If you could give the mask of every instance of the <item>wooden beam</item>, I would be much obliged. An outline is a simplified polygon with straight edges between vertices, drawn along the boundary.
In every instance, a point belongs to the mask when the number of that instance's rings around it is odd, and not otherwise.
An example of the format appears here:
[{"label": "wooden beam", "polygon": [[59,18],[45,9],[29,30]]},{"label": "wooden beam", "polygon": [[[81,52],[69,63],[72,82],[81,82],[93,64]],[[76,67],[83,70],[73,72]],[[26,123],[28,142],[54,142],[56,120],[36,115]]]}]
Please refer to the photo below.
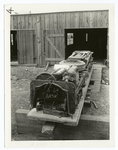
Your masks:
[{"label": "wooden beam", "polygon": [[27,30],[25,31],[29,30],[27,31],[32,30],[36,30],[34,29],[10,29],[10,31],[22,31]]},{"label": "wooden beam", "polygon": [[51,40],[47,37],[46,38],[47,40],[56,52],[62,59],[63,57],[56,47],[54,45]]},{"label": "wooden beam", "polygon": [[47,36],[49,37],[64,37],[64,34],[51,34],[49,35]]},{"label": "wooden beam", "polygon": [[49,134],[49,135],[53,134],[53,130],[54,130],[56,124],[52,122],[46,122],[44,126],[43,124],[42,131],[40,131],[44,134]]},{"label": "wooden beam", "polygon": [[[16,122],[19,123],[25,123],[35,125],[40,125],[38,124],[43,125],[45,125],[45,122],[40,120],[36,118],[32,118],[28,119],[27,116],[27,115],[30,111],[31,110],[22,109],[18,109],[15,114],[16,116]],[[107,122],[109,122],[109,118],[110,120],[109,116],[98,116],[90,115],[82,114],[80,118],[80,120],[96,121]]]},{"label": "wooden beam", "polygon": [[47,64],[45,70],[46,71],[47,71],[49,66],[50,62],[47,62]]},{"label": "wooden beam", "polygon": [[45,58],[46,61],[60,61],[64,60],[64,58]]},{"label": "wooden beam", "polygon": [[90,109],[91,105],[91,101],[89,100],[85,100],[84,103],[84,107],[89,107]]},{"label": "wooden beam", "polygon": [[95,121],[98,122],[96,121],[101,122],[109,122],[109,118],[110,120],[109,116],[99,116],[87,115],[83,115],[85,114],[81,115],[80,120],[85,120],[86,122],[86,120],[91,121]]}]

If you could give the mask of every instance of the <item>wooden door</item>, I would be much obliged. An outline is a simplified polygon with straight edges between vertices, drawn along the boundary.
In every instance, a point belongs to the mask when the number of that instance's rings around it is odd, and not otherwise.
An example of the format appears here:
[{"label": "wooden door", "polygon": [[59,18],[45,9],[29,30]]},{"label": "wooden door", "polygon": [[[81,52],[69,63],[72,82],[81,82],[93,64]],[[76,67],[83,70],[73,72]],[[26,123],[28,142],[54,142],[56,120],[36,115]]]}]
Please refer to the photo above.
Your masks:
[{"label": "wooden door", "polygon": [[17,33],[18,37],[17,35],[18,39],[17,37],[17,42],[18,58],[18,63],[23,64],[34,64],[35,60],[34,62],[35,58],[34,51],[34,30],[18,30]]},{"label": "wooden door", "polygon": [[49,61],[51,65],[53,65],[58,62],[62,60],[64,60],[65,56],[65,48],[64,37],[64,33],[63,29],[57,29],[53,30],[44,30],[44,45],[45,59],[48,63]]}]

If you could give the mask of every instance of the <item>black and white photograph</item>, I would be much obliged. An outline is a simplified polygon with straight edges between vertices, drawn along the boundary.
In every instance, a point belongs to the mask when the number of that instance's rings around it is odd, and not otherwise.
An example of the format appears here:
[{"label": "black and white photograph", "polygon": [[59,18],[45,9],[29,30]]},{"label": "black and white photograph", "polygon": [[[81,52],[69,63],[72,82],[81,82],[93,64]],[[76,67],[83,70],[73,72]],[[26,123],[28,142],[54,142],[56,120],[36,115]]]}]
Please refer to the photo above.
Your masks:
[{"label": "black and white photograph", "polygon": [[[111,87],[113,84],[110,74],[110,63],[114,64],[114,41],[111,47],[110,40],[114,38],[114,4],[96,4],[98,5],[91,4],[87,5],[77,4],[46,4],[28,5],[30,4],[18,5],[10,4],[5,6],[5,10],[6,16],[9,16],[9,27],[4,29],[9,30],[9,36],[7,37],[9,42],[9,56],[10,78],[9,77],[10,89],[10,95],[8,105],[5,101],[5,108],[8,108],[9,114],[11,117],[7,120],[11,123],[9,125],[10,135],[10,142],[14,144],[18,142],[59,142],[63,141],[71,144],[71,142],[93,141],[93,145],[95,146],[94,142],[107,142],[106,146],[110,144],[110,140],[114,138],[114,117],[116,116],[111,117],[114,113],[114,106],[115,98],[110,95],[115,92]],[[111,103],[111,96],[112,98],[112,106]],[[112,140],[112,147],[114,142]]]}]

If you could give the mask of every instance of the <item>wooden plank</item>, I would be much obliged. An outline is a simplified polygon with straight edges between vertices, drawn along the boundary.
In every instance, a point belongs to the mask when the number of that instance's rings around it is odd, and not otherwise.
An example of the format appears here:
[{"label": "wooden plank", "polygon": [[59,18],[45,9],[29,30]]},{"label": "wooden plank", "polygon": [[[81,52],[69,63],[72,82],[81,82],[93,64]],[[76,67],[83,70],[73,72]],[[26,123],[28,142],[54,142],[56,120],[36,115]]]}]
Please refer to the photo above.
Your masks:
[{"label": "wooden plank", "polygon": [[65,20],[66,18],[66,28],[70,28],[70,13],[66,13]]},{"label": "wooden plank", "polygon": [[62,13],[61,18],[62,16],[62,28],[59,30],[61,30],[60,33],[64,36],[61,36],[61,48],[62,52],[61,53],[63,57],[64,59],[65,57],[65,37],[64,33],[65,35],[65,30],[64,29],[66,25],[65,26],[65,21],[66,17],[65,19],[65,13]]},{"label": "wooden plank", "polygon": [[18,27],[18,20],[17,16],[13,16],[13,29],[17,29]]},{"label": "wooden plank", "polygon": [[72,11],[72,13],[70,13],[70,27],[73,28],[75,27],[75,15]]},{"label": "wooden plank", "polygon": [[22,109],[17,109],[17,111],[15,113],[16,122],[19,123],[23,123],[35,125],[40,125],[38,124],[43,125],[46,123],[43,121],[41,121],[34,118],[35,119],[31,119],[33,120],[27,118],[27,114],[31,111],[30,110]]},{"label": "wooden plank", "polygon": [[89,100],[85,100],[84,103],[84,107],[89,107],[90,109],[91,105],[91,101]]},{"label": "wooden plank", "polygon": [[36,29],[37,17],[36,15],[32,15],[32,28]]},{"label": "wooden plank", "polygon": [[37,43],[37,57],[36,62],[39,66],[41,63],[41,24],[40,15],[37,15],[37,22],[36,26],[37,24],[36,29]]},{"label": "wooden plank", "polygon": [[64,34],[49,34],[48,36],[49,38],[52,37],[64,37]]},{"label": "wooden plank", "polygon": [[34,35],[33,31],[29,31],[29,40],[30,44],[29,42],[30,48],[30,63],[33,64],[34,63],[33,59],[34,57],[33,44],[33,33]]},{"label": "wooden plank", "polygon": [[21,134],[26,133],[24,134],[28,133],[41,134],[42,126],[43,125],[38,124],[40,125],[35,125],[20,123],[18,123],[17,126],[17,133]]},{"label": "wooden plank", "polygon": [[46,36],[48,36],[47,30],[44,30],[44,34],[45,40],[44,39],[45,45],[44,44],[45,48],[44,46],[45,50],[45,58],[48,57],[46,58],[50,57],[49,47],[48,44],[49,44],[46,38]]},{"label": "wooden plank", "polygon": [[29,41],[30,43],[29,35],[30,37],[29,32],[30,31],[26,31],[26,45],[25,45],[27,56],[26,60],[27,64],[30,64],[30,46]]},{"label": "wooden plank", "polygon": [[84,27],[84,23],[83,18],[84,20],[83,13],[84,12],[79,12],[79,18],[80,22],[79,20],[79,26],[80,28]]},{"label": "wooden plank", "polygon": [[93,13],[94,17],[94,25],[92,26],[97,27],[98,27],[98,12],[95,12]]},{"label": "wooden plank", "polygon": [[41,65],[46,65],[45,59],[45,55],[44,42],[45,39],[43,31],[45,28],[45,21],[44,23],[45,19],[45,16],[43,15],[41,15],[41,52],[42,50],[41,55],[42,53],[41,58]]},{"label": "wooden plank", "polygon": [[109,13],[110,12],[106,11],[106,19],[105,17],[106,23],[105,21],[106,25],[106,28],[110,29],[109,28]]},{"label": "wooden plank", "polygon": [[29,29],[33,28],[32,21],[32,15],[29,14],[28,19],[28,27]]},{"label": "wooden plank", "polygon": [[[60,50],[60,38],[59,37],[55,37],[55,46],[58,50],[60,54],[61,53]],[[55,29],[55,34],[59,34],[59,30],[61,29],[57,29],[56,31]],[[60,56],[59,57],[58,53],[55,54],[56,58],[59,58]],[[59,21],[59,16],[58,18],[58,23]],[[56,61],[55,63],[57,63]]]},{"label": "wooden plank", "polygon": [[[59,37],[58,43],[58,47],[56,48],[58,48],[60,53],[61,53],[62,57],[64,58],[63,54],[62,41],[62,37]],[[62,33],[62,29],[59,29],[58,33],[61,34]]]},{"label": "wooden plank", "polygon": [[65,13],[62,13],[62,28],[63,30],[66,26],[65,23],[66,25],[65,20],[66,20],[65,17]]},{"label": "wooden plank", "polygon": [[13,29],[13,16],[10,16],[10,30]]},{"label": "wooden plank", "polygon": [[27,65],[28,61],[28,55],[27,57],[28,53],[27,44],[28,44],[27,39],[28,39],[27,30],[29,30],[28,27],[29,27],[28,22],[28,15],[23,16],[25,17],[25,31],[24,29],[25,35],[25,62]]},{"label": "wooden plank", "polygon": [[84,16],[85,18],[84,23],[84,27],[89,28],[90,26],[90,13],[88,12],[84,12]]},{"label": "wooden plank", "polygon": [[[53,51],[52,56],[52,58],[55,58],[56,52],[52,47],[52,53]],[[54,45],[55,43],[55,37],[52,37],[51,40],[53,43]],[[55,61],[51,63],[53,64],[53,65],[57,62]],[[52,33],[55,34],[55,30],[53,30]]]},{"label": "wooden plank", "polygon": [[94,19],[93,14],[94,16],[93,12],[88,13],[90,14],[90,28],[93,28],[93,21]]},{"label": "wooden plank", "polygon": [[17,62],[11,62],[11,64],[10,62],[11,66],[16,66],[29,67],[37,67],[37,64],[20,64]]},{"label": "wooden plank", "polygon": [[24,37],[24,31],[20,32],[22,33],[22,54],[21,52],[22,58],[22,64],[24,64],[24,44],[25,46]]},{"label": "wooden plank", "polygon": [[54,29],[57,29],[57,14],[54,14]]},{"label": "wooden plank", "polygon": [[61,61],[65,59],[59,58],[45,58],[46,61]]},{"label": "wooden plank", "polygon": [[103,26],[103,12],[99,12],[99,28],[102,28]]},{"label": "wooden plank", "polygon": [[23,35],[22,36],[23,40],[22,44],[23,44],[22,48],[23,46],[22,52],[23,50],[23,63],[26,64],[27,62],[27,55],[25,46],[26,44],[26,33],[27,32],[23,31]]},{"label": "wooden plank", "polygon": [[77,11],[75,14],[75,21],[74,21],[76,29],[77,28],[79,28],[79,13]]},{"label": "wooden plank", "polygon": [[21,25],[21,29],[25,29],[24,25],[25,23],[24,16],[20,16]]},{"label": "wooden plank", "polygon": [[[52,58],[55,58],[55,51],[53,47],[52,46],[48,40],[49,48],[49,54],[50,52],[49,56]],[[49,38],[53,45],[54,45],[54,38],[52,37],[53,38]],[[49,34],[53,34],[54,32],[54,30],[49,30]],[[54,65],[56,63],[52,61],[51,60],[50,65]]]},{"label": "wooden plank", "polygon": [[[57,46],[57,37],[54,37],[54,45]],[[58,55],[55,51],[54,55],[55,53],[54,58],[58,58]],[[55,36],[57,33],[57,29],[54,30]],[[55,62],[56,64],[56,61]]]},{"label": "wooden plank", "polygon": [[24,18],[25,20],[25,29],[28,30],[28,15],[23,16],[26,18]]},{"label": "wooden plank", "polygon": [[59,28],[62,28],[60,29],[64,28],[64,25],[65,23],[63,19],[64,18],[64,14],[62,13],[60,13],[60,23]]},{"label": "wooden plank", "polygon": [[108,11],[104,11],[104,16],[103,17],[104,23],[104,27],[108,28]]},{"label": "wooden plank", "polygon": [[54,46],[51,40],[47,37],[46,38],[50,44],[59,56],[59,57],[63,58],[63,57],[56,47]]},{"label": "wooden plank", "polygon": [[55,123],[50,122],[46,122],[44,126],[43,124],[42,131],[43,134],[48,134],[49,135],[53,134],[53,131],[56,125]]},{"label": "wooden plank", "polygon": [[37,29],[36,31],[37,25],[37,16],[36,15],[32,15],[32,28],[34,28],[35,29],[33,35],[33,63],[35,64],[36,63],[37,53],[37,43],[36,40],[37,42],[36,36],[37,34],[36,33]]},{"label": "wooden plank", "polygon": [[36,29],[11,29],[11,31],[30,31],[28,30],[32,31],[30,30],[34,31]]},{"label": "wooden plank", "polygon": [[[54,33],[57,34],[58,22],[58,15],[56,14],[54,14]],[[56,47],[57,43],[57,39],[58,38],[54,37],[54,44]],[[56,55],[58,55],[55,51],[54,53],[54,58],[59,57]]]},{"label": "wooden plank", "polygon": [[[16,122],[19,123],[25,123],[29,124],[27,123],[35,125],[37,124],[38,126],[38,124],[43,125],[45,124],[45,121],[42,121],[35,118],[30,118],[29,120],[27,116],[30,111],[30,110],[23,109],[19,109],[15,112]],[[109,122],[110,120],[109,116],[98,116],[90,115],[82,114],[80,118],[80,120],[83,120],[88,121],[86,120],[90,121],[103,122]]]},{"label": "wooden plank", "polygon": [[49,14],[49,28],[50,30],[54,30],[54,14]]},{"label": "wooden plank", "polygon": [[64,30],[65,29],[61,29],[61,32],[64,36],[60,38],[62,39],[61,40],[62,52],[63,58],[65,58],[65,37],[64,33],[65,35]]},{"label": "wooden plank", "polygon": [[19,39],[20,43],[19,41],[19,47],[20,59],[20,64],[24,63],[23,62],[22,47],[23,40],[22,42],[23,38],[22,40],[22,31],[20,31],[19,34]]},{"label": "wooden plank", "polygon": [[49,30],[49,26],[50,22],[49,14],[45,14],[44,17],[44,22],[45,28],[43,29],[48,30]]},{"label": "wooden plank", "polygon": [[49,61],[48,61],[44,70],[47,71],[49,67],[50,63]]},{"label": "wooden plank", "polygon": [[18,29],[21,29],[21,25],[19,24],[21,24],[20,20],[20,16],[16,16],[18,17]]},{"label": "wooden plank", "polygon": [[[49,31],[49,35],[54,34],[54,15],[53,14],[49,14],[49,26],[50,30]],[[56,57],[55,56],[55,52],[51,45],[48,43],[49,45],[49,51],[50,55],[48,55],[52,58]],[[50,39],[54,45],[54,37],[50,37]],[[54,65],[54,62],[50,62],[50,65]]]},{"label": "wooden plank", "polygon": [[58,22],[57,23],[58,29],[63,27],[63,26],[62,13],[59,13],[57,14],[58,18]]},{"label": "wooden plank", "polygon": [[22,61],[22,53],[21,55],[22,51],[22,34],[19,30],[19,62],[21,65]]}]

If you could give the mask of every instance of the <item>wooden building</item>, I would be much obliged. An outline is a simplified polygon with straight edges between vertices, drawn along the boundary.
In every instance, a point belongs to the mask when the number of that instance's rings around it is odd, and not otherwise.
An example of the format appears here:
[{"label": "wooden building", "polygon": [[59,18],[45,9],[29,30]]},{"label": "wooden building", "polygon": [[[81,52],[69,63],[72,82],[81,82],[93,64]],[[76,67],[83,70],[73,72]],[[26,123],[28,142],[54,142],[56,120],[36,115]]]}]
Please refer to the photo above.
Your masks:
[{"label": "wooden building", "polygon": [[10,21],[11,37],[11,60],[17,59],[20,64],[37,64],[40,66],[45,66],[47,61],[53,64],[66,58],[75,50],[90,50],[94,52],[94,59],[108,59],[108,41],[109,21],[108,10],[97,10],[95,11],[86,11],[66,12],[62,12],[35,14],[25,14],[11,15]]}]

